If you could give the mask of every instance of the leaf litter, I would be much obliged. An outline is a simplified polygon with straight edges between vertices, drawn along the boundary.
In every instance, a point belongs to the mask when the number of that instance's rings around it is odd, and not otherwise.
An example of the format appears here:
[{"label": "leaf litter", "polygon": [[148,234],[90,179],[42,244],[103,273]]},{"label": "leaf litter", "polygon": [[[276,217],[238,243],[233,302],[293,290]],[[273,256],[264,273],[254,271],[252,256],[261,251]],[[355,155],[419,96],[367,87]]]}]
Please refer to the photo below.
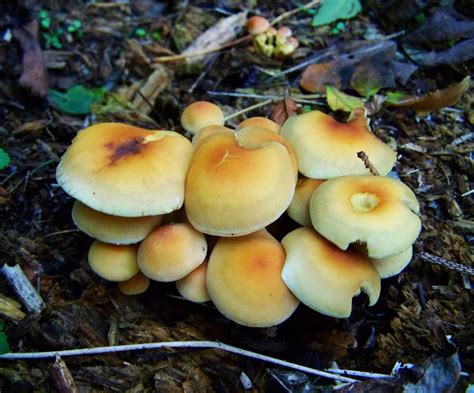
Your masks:
[{"label": "leaf litter", "polygon": [[[468,381],[462,372],[473,372],[474,364],[472,348],[473,323],[471,280],[454,271],[423,261],[421,252],[472,266],[472,157],[472,94],[463,78],[473,72],[470,62],[447,71],[442,67],[413,66],[396,50],[401,36],[377,42],[360,41],[368,21],[378,23],[367,9],[346,22],[342,38],[333,36],[328,26],[311,27],[312,16],[300,11],[287,19],[296,35],[312,36],[303,53],[310,59],[319,56],[336,77],[321,85],[321,93],[327,97],[326,84],[348,95],[384,95],[388,90],[418,97],[430,96],[426,92],[439,90],[438,97],[449,96],[443,89],[453,84],[456,98],[441,105],[426,104],[430,112],[420,117],[411,109],[399,112],[382,105],[371,120],[375,134],[398,148],[399,159],[395,171],[400,178],[416,190],[422,209],[423,230],[411,266],[397,277],[385,281],[380,302],[373,308],[366,309],[363,296],[355,299],[353,315],[346,320],[334,320],[300,307],[293,319],[273,329],[250,329],[235,325],[219,315],[213,307],[190,304],[176,297],[173,286],[155,284],[149,292],[136,298],[122,297],[113,286],[98,279],[87,266],[86,255],[90,240],[75,230],[70,215],[72,202],[55,184],[54,169],[59,158],[78,130],[100,117],[101,121],[124,121],[139,125],[179,130],[179,115],[184,104],[199,99],[217,100],[231,114],[254,104],[256,99],[245,97],[207,96],[207,91],[234,91],[246,87],[263,96],[283,96],[277,85],[288,87],[294,80],[282,71],[294,67],[301,57],[270,64],[278,78],[272,80],[255,66],[255,55],[245,56],[245,44],[223,50],[190,94],[189,88],[195,84],[204,67],[182,73],[177,64],[166,64],[165,84],[152,78],[155,57],[179,52],[223,16],[218,10],[200,5],[186,8],[164,5],[158,14],[137,13],[124,3],[89,3],[82,6],[47,8],[53,25],[82,16],[82,39],[65,31],[59,35],[62,51],[42,46],[40,51],[61,52],[48,55],[49,87],[62,92],[79,85],[94,89],[105,85],[110,91],[92,105],[87,115],[73,116],[14,89],[22,75],[22,45],[15,39],[0,45],[0,57],[5,60],[5,77],[0,83],[3,123],[0,129],[1,147],[10,157],[11,163],[0,171],[0,254],[3,262],[18,263],[40,292],[48,307],[39,317],[20,318],[17,307],[5,307],[0,317],[11,350],[22,352],[144,342],[183,340],[217,340],[315,368],[337,367],[389,374],[396,361],[416,364],[417,369],[398,372],[395,379],[378,379],[362,382],[358,389],[432,389],[433,381],[443,381],[444,387],[465,390]],[[177,352],[170,350],[66,359],[65,363],[78,390],[132,390],[241,391],[240,377],[243,371],[251,380],[255,391],[292,391],[333,390],[332,384],[306,374],[268,367],[256,361],[212,350]],[[53,388],[49,360],[33,363],[0,361],[0,389],[11,391]],[[273,4],[263,2],[250,11],[273,17],[299,7],[297,3]],[[411,10],[407,2],[394,2],[409,31],[415,31],[413,19],[421,9]],[[305,110],[307,103],[296,107],[276,103],[284,117]],[[367,54],[379,45],[388,51],[370,67]],[[0,276],[0,295],[14,302],[15,294]],[[242,114],[238,119],[254,114],[271,117],[270,104]],[[391,18],[384,18],[378,28],[388,36],[394,33]],[[6,21],[20,20],[14,9],[2,5]],[[140,105],[132,105],[136,92],[149,83]],[[446,350],[445,335],[458,347],[456,355]],[[378,67],[387,66],[388,81],[377,79]],[[179,46],[172,28],[180,23],[182,36]],[[145,37],[130,37],[138,26],[146,31]],[[228,5],[225,11],[236,15],[242,8]],[[35,18],[36,13],[21,1],[19,5]],[[149,38],[154,30],[161,32],[159,42]],[[352,77],[359,65],[361,77],[353,84]],[[470,39],[459,36],[459,41],[451,49]],[[435,52],[450,50],[436,45]],[[376,78],[364,82],[372,72]],[[329,106],[324,111],[343,109]],[[352,43],[343,43],[350,36]]]}]

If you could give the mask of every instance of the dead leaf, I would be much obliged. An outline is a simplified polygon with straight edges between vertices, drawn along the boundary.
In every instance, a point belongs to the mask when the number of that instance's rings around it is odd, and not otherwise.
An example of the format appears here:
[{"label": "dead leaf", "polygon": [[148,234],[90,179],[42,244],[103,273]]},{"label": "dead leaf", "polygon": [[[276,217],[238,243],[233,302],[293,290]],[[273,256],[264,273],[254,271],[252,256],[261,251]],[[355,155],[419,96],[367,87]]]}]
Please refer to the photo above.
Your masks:
[{"label": "dead leaf", "polygon": [[42,97],[47,95],[48,86],[46,64],[38,40],[33,32],[37,30],[38,22],[35,20],[24,26],[13,29],[13,35],[20,45],[23,51],[22,64],[22,73],[19,81],[20,85],[28,90],[34,95]]},{"label": "dead leaf", "polygon": [[466,62],[470,60],[474,57],[474,38],[470,38],[472,39],[465,40],[444,51],[430,53],[427,58],[423,64],[425,66],[429,66],[431,67],[443,65],[453,65],[460,64]]},{"label": "dead leaf", "polygon": [[339,66],[338,66],[336,61],[330,61],[332,62],[325,63],[313,64],[306,68],[302,75],[300,82],[301,87],[309,92],[316,93],[325,93],[325,85],[331,85],[337,89],[341,89],[341,79]]},{"label": "dead leaf", "polygon": [[[182,52],[183,55],[206,50],[229,42],[237,37],[240,33],[246,22],[247,18],[247,12],[242,12],[237,14],[220,20],[203,33],[190,45]],[[206,55],[196,56],[186,58],[187,63],[189,64],[201,61]]]},{"label": "dead leaf", "polygon": [[440,89],[422,96],[408,98],[391,105],[401,109],[413,109],[419,111],[428,111],[440,109],[444,107],[456,104],[460,99],[463,93],[466,92],[470,84],[470,76],[467,76],[459,83],[443,89]]},{"label": "dead leaf", "polygon": [[450,40],[462,38],[469,38],[474,36],[474,22],[465,17],[457,12],[453,8],[445,7],[436,10],[432,15],[430,15],[422,25],[406,37],[406,41],[416,44],[420,44],[422,45],[436,43],[446,42]]},{"label": "dead leaf", "polygon": [[326,96],[327,102],[330,108],[334,111],[341,110],[347,112],[352,112],[355,108],[364,107],[364,103],[365,103],[363,98],[355,97],[344,93],[332,86],[326,86]]},{"label": "dead leaf", "polygon": [[286,99],[273,106],[272,114],[271,119],[281,126],[290,116],[297,114],[298,107],[296,103],[292,99],[289,95]]}]

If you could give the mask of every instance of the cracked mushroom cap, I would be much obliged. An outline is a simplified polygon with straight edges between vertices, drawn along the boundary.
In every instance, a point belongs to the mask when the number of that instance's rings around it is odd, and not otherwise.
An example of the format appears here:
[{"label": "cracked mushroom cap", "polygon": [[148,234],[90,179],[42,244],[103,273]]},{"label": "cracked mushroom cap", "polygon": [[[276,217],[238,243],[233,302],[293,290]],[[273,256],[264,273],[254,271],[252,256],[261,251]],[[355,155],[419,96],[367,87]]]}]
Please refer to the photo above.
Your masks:
[{"label": "cracked mushroom cap", "polygon": [[119,282],[118,286],[120,291],[124,294],[129,296],[133,295],[137,295],[143,293],[149,288],[150,280],[139,271],[137,274],[127,281]]},{"label": "cracked mushroom cap", "polygon": [[138,265],[142,273],[149,278],[156,281],[169,282],[179,280],[187,275],[200,265],[204,261],[207,251],[207,244],[204,235],[196,230],[191,225],[183,223],[164,225],[151,232],[141,244],[138,250]]},{"label": "cracked mushroom cap", "polygon": [[91,237],[106,243],[117,244],[131,244],[140,242],[156,227],[161,224],[162,216],[124,217],[114,216],[97,211],[76,200],[73,206],[72,213],[72,217],[74,222],[79,229]]},{"label": "cracked mushroom cap", "polygon": [[205,138],[196,148],[186,180],[185,201],[186,214],[191,224],[202,233],[218,236],[241,236],[263,228],[277,219],[286,209],[291,201],[296,181],[289,153],[285,146],[275,141],[264,142],[257,147],[246,147],[244,141],[237,141],[235,136],[228,133],[216,133]]},{"label": "cracked mushroom cap", "polygon": [[298,180],[293,198],[287,210],[288,216],[296,222],[303,226],[311,226],[310,209],[309,211],[310,202],[312,194],[317,187],[324,182],[324,180],[320,180],[305,178],[307,177],[300,176]]},{"label": "cracked mushroom cap", "polygon": [[346,250],[351,243],[365,243],[370,257],[379,259],[402,253],[412,245],[420,233],[421,223],[419,216],[419,204],[412,190],[401,182],[392,178],[379,176],[346,176],[328,180],[320,185],[313,193],[310,203],[310,213],[313,226],[318,232],[341,249]]},{"label": "cracked mushroom cap", "polygon": [[379,259],[371,258],[371,262],[377,270],[382,279],[388,278],[396,275],[403,271],[407,267],[411,260],[413,255],[413,247],[411,246],[406,250],[402,252],[402,253]]},{"label": "cracked mushroom cap", "polygon": [[206,277],[208,262],[206,259],[204,262],[191,272],[183,278],[177,281],[176,282],[176,287],[181,296],[186,299],[190,301],[200,303],[205,302],[210,300],[210,298],[207,289],[206,281]]},{"label": "cracked mushroom cap", "polygon": [[252,327],[267,327],[276,325],[286,320],[296,309],[299,302],[285,285],[281,278],[281,273],[285,257],[285,253],[280,243],[265,230],[260,231],[244,236],[232,238],[220,238],[210,256],[207,274],[207,286],[210,298],[220,312],[228,318],[239,324]]},{"label": "cracked mushroom cap", "polygon": [[129,280],[139,272],[137,261],[137,246],[133,245],[113,245],[95,240],[92,244],[89,250],[88,257],[89,265],[96,274],[109,281],[120,282]]},{"label": "cracked mushroom cap", "polygon": [[184,137],[172,131],[150,131],[124,124],[114,123],[100,123],[87,128],[79,132],[62,158],[56,173],[58,183],[68,194],[95,210],[112,215],[130,217],[158,215],[170,212],[182,207],[184,196],[184,184],[187,171],[193,152],[192,144]]},{"label": "cracked mushroom cap", "polygon": [[354,251],[342,251],[317,233],[313,228],[303,227],[290,232],[283,238],[282,243],[286,253],[286,258],[282,273],[282,279],[295,296],[303,303],[309,307],[323,314],[338,318],[345,318],[350,316],[352,308],[352,298],[362,291],[369,296],[370,305],[374,305],[380,296],[381,282],[379,274],[368,258]]},{"label": "cracked mushroom cap", "polygon": [[268,129],[278,134],[280,131],[280,125],[273,121],[264,117],[251,117],[241,122],[237,127],[237,131],[251,126],[256,126]]},{"label": "cracked mushroom cap", "polygon": [[381,175],[387,175],[394,165],[396,158],[396,153],[370,131],[364,109],[358,108],[352,113],[351,118],[347,123],[341,123],[320,111],[313,111],[303,114],[289,117],[282,127],[280,134],[285,137],[294,149],[297,158],[300,173],[310,178],[317,179],[327,179],[340,176],[351,175],[364,175],[369,173],[364,164],[357,156],[357,152],[364,151],[368,156],[370,161]]},{"label": "cracked mushroom cap", "polygon": [[194,135],[203,128],[210,125],[216,125],[223,126],[225,122],[222,110],[216,105],[210,102],[204,101],[198,101],[191,104],[185,108],[181,116],[181,125],[186,131]]}]

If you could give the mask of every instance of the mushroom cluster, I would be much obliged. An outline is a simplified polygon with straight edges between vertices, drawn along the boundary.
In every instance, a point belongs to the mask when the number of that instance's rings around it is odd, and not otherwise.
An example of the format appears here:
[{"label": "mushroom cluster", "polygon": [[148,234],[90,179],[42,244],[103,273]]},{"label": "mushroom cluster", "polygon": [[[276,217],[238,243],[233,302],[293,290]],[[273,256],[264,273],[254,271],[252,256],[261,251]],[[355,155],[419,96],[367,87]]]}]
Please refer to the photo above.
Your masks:
[{"label": "mushroom cluster", "polygon": [[[57,183],[75,199],[72,215],[76,226],[94,239],[88,257],[91,269],[104,279],[117,282],[122,293],[132,295],[144,292],[151,281],[176,282],[177,291],[186,299],[196,302],[212,301],[223,315],[240,324],[253,327],[266,327],[278,324],[290,317],[300,302],[324,314],[339,318],[349,317],[352,307],[352,298],[362,291],[368,295],[370,305],[376,304],[380,293],[381,279],[398,274],[412,258],[412,245],[420,231],[419,205],[412,191],[403,183],[387,176],[395,163],[395,153],[371,132],[364,109],[356,109],[348,122],[344,124],[319,111],[292,116],[280,127],[274,121],[261,117],[248,118],[234,129],[225,126],[224,116],[219,106],[201,100],[188,106],[182,113],[181,125],[192,137],[192,142],[179,133],[170,131],[151,131],[116,123],[97,124],[80,131],[62,158],[57,170]],[[286,234],[280,243],[267,228],[285,213],[302,226]],[[372,177],[357,156],[363,150],[381,175]]]},{"label": "mushroom cluster", "polygon": [[248,33],[252,35],[252,43],[256,51],[265,56],[270,58],[283,59],[291,55],[299,46],[299,42],[297,38],[293,36],[291,29],[286,26],[282,26],[278,30],[272,27],[266,18],[258,16],[254,16],[249,18],[246,25]]}]

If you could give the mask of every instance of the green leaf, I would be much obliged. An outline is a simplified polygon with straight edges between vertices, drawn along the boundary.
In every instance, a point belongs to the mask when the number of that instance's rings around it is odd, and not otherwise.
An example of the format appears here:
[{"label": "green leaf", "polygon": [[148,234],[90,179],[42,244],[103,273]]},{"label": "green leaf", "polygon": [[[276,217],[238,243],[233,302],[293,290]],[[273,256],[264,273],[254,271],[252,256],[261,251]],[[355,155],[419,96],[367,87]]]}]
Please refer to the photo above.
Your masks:
[{"label": "green leaf", "polygon": [[333,22],[340,19],[349,19],[357,15],[362,9],[360,2],[360,0],[325,0],[322,5],[314,16],[312,22],[312,27],[322,26]]},{"label": "green leaf", "polygon": [[346,94],[331,86],[327,85],[326,88],[326,96],[327,102],[330,108],[334,111],[341,110],[345,112],[352,112],[356,108],[364,107],[365,102],[363,98],[356,97]]},{"label": "green leaf", "polygon": [[102,87],[96,88],[89,88],[79,85],[75,85],[63,93],[54,89],[48,89],[48,98],[62,111],[69,114],[80,115],[89,114],[91,111],[91,105],[100,100],[106,91],[106,89]]},{"label": "green leaf", "polygon": [[401,92],[387,92],[386,94],[387,98],[385,102],[392,104],[396,104],[401,101],[405,98],[405,94]]},{"label": "green leaf", "polygon": [[4,327],[4,324],[0,322],[0,355],[3,354],[10,352],[10,350],[6,335],[3,331]]},{"label": "green leaf", "polygon": [[9,155],[4,149],[0,148],[0,170],[1,170],[7,167],[9,164],[11,160]]}]

